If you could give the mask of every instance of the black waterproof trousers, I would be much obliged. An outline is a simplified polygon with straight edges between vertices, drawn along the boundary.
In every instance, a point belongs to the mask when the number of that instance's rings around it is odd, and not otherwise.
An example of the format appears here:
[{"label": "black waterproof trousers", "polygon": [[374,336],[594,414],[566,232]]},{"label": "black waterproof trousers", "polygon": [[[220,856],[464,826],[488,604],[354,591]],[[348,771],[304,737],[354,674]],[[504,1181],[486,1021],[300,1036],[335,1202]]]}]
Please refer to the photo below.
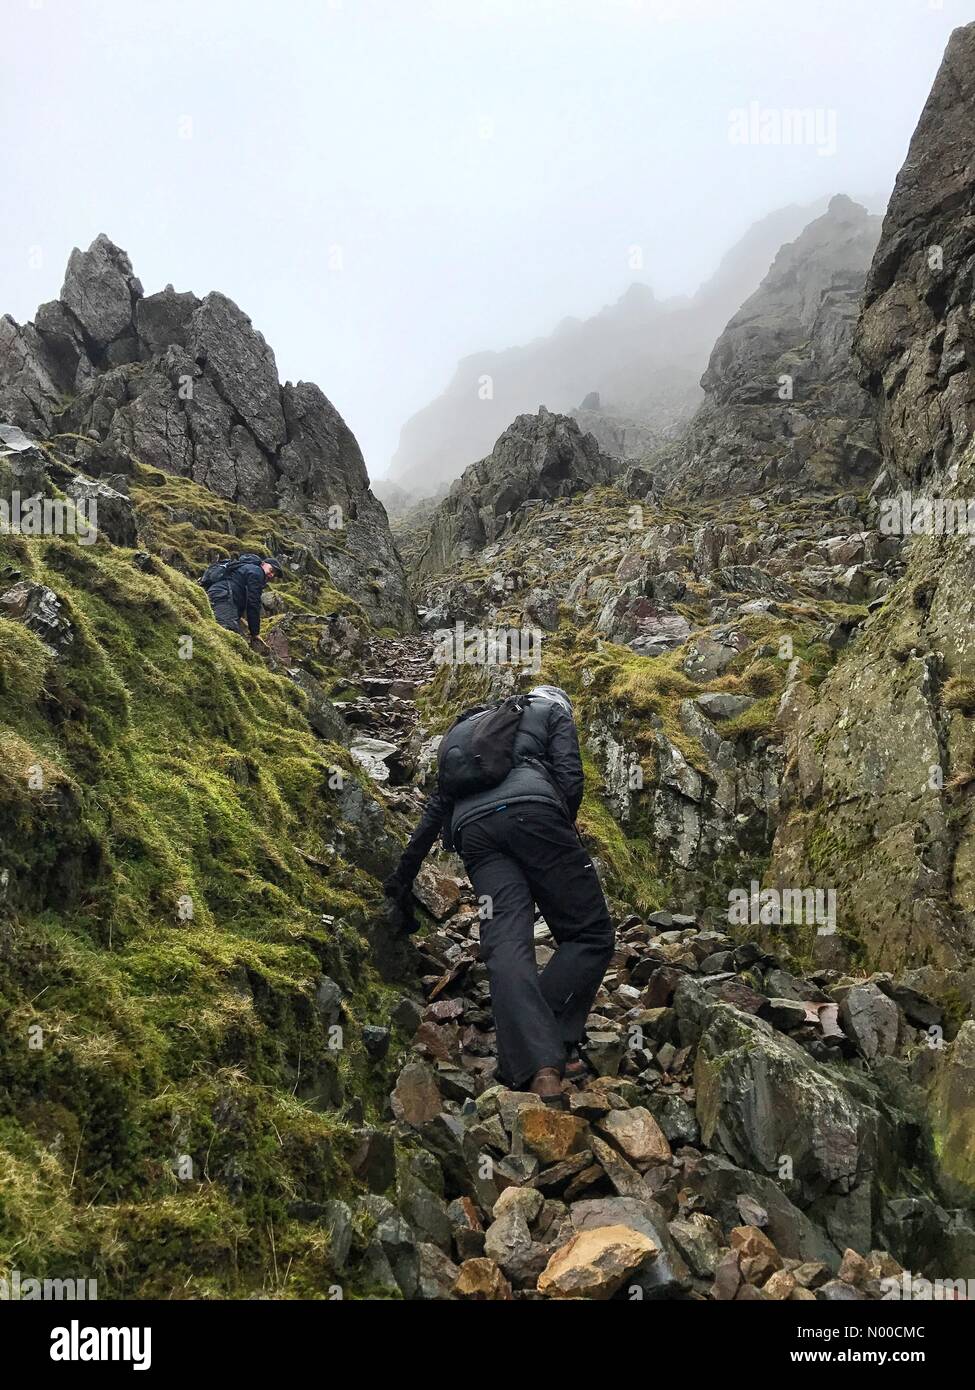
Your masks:
[{"label": "black waterproof trousers", "polygon": [[[512,804],[463,825],[458,846],[477,897],[487,903],[480,925],[481,959],[487,963],[497,1037],[498,1080],[513,1088],[523,1087],[541,1067],[564,1068],[568,1046],[582,1041],[590,1009],[614,949],[614,932],[597,873],[577,834],[559,807],[542,801]],[[536,966],[533,932],[535,903],[541,911],[559,947],[541,973]]]},{"label": "black waterproof trousers", "polygon": [[223,582],[217,582],[206,591],[216,622],[222,627],[235,633],[239,636],[243,636],[240,625],[240,616],[233,591],[229,583]]}]

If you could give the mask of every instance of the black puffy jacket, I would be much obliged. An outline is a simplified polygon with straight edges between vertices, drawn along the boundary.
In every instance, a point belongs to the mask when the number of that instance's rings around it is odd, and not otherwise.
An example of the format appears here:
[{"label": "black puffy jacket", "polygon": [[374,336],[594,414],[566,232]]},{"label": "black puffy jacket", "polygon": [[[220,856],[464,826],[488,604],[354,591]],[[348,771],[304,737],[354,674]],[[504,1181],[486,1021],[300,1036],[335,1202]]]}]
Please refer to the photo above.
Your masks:
[{"label": "black puffy jacket", "polygon": [[575,820],[583,797],[584,777],[576,728],[571,715],[561,704],[537,696],[532,698],[521,719],[514,741],[514,767],[501,784],[455,802],[448,801],[436,790],[429,798],[419,825],[408,843],[395,876],[404,883],[411,882],[438,835],[442,832],[448,849],[462,825],[503,805],[531,801],[544,801],[559,806],[571,821]]},{"label": "black puffy jacket", "polygon": [[228,586],[239,617],[246,616],[250,636],[254,638],[260,635],[263,591],[267,583],[267,577],[263,569],[262,558],[255,554],[248,553],[241,555],[224,580]]}]

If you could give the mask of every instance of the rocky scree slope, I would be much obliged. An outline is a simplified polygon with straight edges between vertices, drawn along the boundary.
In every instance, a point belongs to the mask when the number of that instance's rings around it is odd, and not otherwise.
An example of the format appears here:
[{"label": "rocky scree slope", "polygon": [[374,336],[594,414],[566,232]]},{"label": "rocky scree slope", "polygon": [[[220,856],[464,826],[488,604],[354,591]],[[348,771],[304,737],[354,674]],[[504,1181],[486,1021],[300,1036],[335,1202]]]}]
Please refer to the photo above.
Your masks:
[{"label": "rocky scree slope", "polygon": [[[902,571],[900,543],[879,533],[866,496],[849,493],[786,502],[773,497],[689,504],[631,499],[615,485],[600,485],[550,503],[529,499],[508,518],[500,538],[449,571],[420,577],[421,614],[425,630],[529,629],[537,634],[542,676],[568,688],[576,703],[591,779],[602,791],[584,809],[622,899],[649,908],[672,900],[726,912],[730,888],[748,885],[767,863],[777,822],[786,730],[798,689],[817,684]],[[464,664],[443,666],[431,690],[442,702],[512,687],[522,679],[514,666],[490,672]],[[794,946],[799,953],[813,950],[811,936],[797,932]]]},{"label": "rocky scree slope", "polygon": [[[584,1053],[592,1074],[565,1087],[567,1113],[554,1114],[533,1097],[496,1085],[496,1047],[486,970],[477,948],[484,925],[457,858],[437,852],[422,868],[415,891],[424,928],[416,941],[420,990],[399,1000],[394,1017],[412,1046],[395,1058],[398,1071],[367,1173],[368,1195],[336,1198],[322,1212],[338,1280],[369,1289],[372,1297],[477,1301],[545,1298],[820,1301],[880,1299],[919,1276],[963,1278],[975,1267],[975,1228],[965,1171],[975,1026],[957,1021],[905,979],[825,969],[797,973],[759,943],[675,910],[634,913],[611,891],[618,945],[590,1017]],[[471,698],[463,682],[436,676],[434,642],[381,638],[367,642],[358,698],[339,706],[357,730],[352,751],[369,767],[385,806],[414,825],[435,764],[438,728],[450,718],[450,702]],[[608,883],[626,890],[591,785],[579,821]],[[536,960],[542,967],[556,945],[541,917],[535,925]]]},{"label": "rocky scree slope", "polygon": [[[711,399],[687,433],[683,471],[668,474],[665,457],[594,488],[582,472],[555,503],[524,490],[486,545],[448,564],[446,545],[429,546],[418,569],[423,622],[433,633],[454,623],[542,630],[541,673],[445,666],[427,698],[449,708],[541,678],[564,684],[576,700],[588,761],[603,783],[579,817],[617,907],[637,907],[632,940],[646,940],[654,912],[680,902],[718,936],[714,971],[737,973],[716,1038],[680,1027],[670,1046],[697,1047],[692,1099],[703,1143],[754,1174],[775,1167],[771,1148],[755,1159],[781,1119],[819,1110],[822,1078],[804,1078],[799,1101],[788,1106],[781,1055],[744,1081],[723,1121],[712,1110],[737,1046],[750,1058],[765,1051],[742,1014],[790,1024],[769,1000],[768,970],[788,970],[810,1026],[816,989],[851,1046],[858,1016],[876,1009],[873,1041],[857,1044],[923,1138],[911,1153],[884,1136],[879,1147],[893,1158],[876,1189],[848,1173],[841,1202],[834,1172],[826,1208],[807,1190],[796,1205],[868,1264],[848,1258],[842,1283],[876,1295],[886,1258],[866,1249],[879,1234],[898,1258],[918,1264],[932,1252],[915,1219],[921,1207],[895,1205],[908,1224],[895,1236],[875,1198],[898,1190],[922,1201],[961,1203],[956,1215],[935,1218],[944,1231],[970,1229],[973,1191],[972,949],[967,863],[969,853],[971,552],[968,539],[889,535],[880,504],[911,484],[971,496],[972,365],[968,331],[972,293],[972,53],[975,25],[954,34],[898,183],[875,255],[876,223],[844,198],[778,259],[757,301],[736,317],[716,352]],[[612,1246],[563,1252],[564,1236],[585,1221],[576,1169],[559,1170],[555,1208],[502,1193],[484,1240],[489,1263],[459,1274],[454,1293],[506,1297],[506,1283],[531,1295],[599,1286],[598,1270],[613,1260],[620,1288],[647,1253],[623,1229],[606,1238]],[[814,883],[837,892],[837,930],[768,921],[742,932],[728,927],[728,891],[754,878],[779,889]],[[633,1152],[577,1139],[603,1192],[649,1200],[668,1162],[644,1116],[631,1119]],[[696,992],[682,979],[664,1000],[641,991],[645,969],[631,958],[617,1008],[672,1007],[679,1016]],[[552,1152],[513,1107],[495,1137],[499,1153],[552,1161]],[[743,1296],[741,1244],[769,1256],[756,1231],[733,1232],[727,1219],[720,1235],[731,1296]],[[648,1112],[671,1052],[647,1069],[625,1052],[620,1071],[644,1082],[625,1099]],[[894,996],[909,990],[915,1026],[936,1031],[905,1051]],[[455,487],[448,515],[435,514],[432,531],[479,504],[478,479]],[[870,1159],[886,1123],[837,1144],[854,1166]],[[436,984],[449,990],[466,950],[458,927]],[[828,1069],[824,1015],[816,1009],[821,1037],[800,1036],[800,1046]],[[460,1061],[473,1071],[484,1043],[461,1027]],[[783,374],[806,389],[785,402],[768,389]],[[917,1188],[920,1152],[933,1155],[933,1187]],[[953,1246],[934,1258],[968,1268],[971,1249]],[[482,1118],[503,1100],[475,1090],[474,1107]],[[636,1186],[614,1164],[640,1151]],[[456,1018],[478,1024],[476,997],[466,998]],[[603,998],[594,1031],[602,1034],[613,1010]],[[450,1019],[438,997],[424,1022]],[[596,1220],[627,1227],[618,1206]],[[551,1220],[561,1223],[556,1249],[545,1241]],[[465,1106],[452,1078],[439,1092]],[[825,1124],[818,1127],[821,1152],[834,1150]],[[852,1218],[870,1209],[871,1235]]]},{"label": "rocky scree slope", "polygon": [[[349,1264],[363,1263],[377,1292],[393,1297],[502,1301],[539,1298],[823,1301],[883,1299],[909,1275],[963,1279],[975,1266],[971,1189],[954,1185],[944,1166],[963,1152],[949,1116],[957,1103],[970,1104],[975,1025],[967,1021],[950,1048],[934,1049],[942,1019],[936,1004],[888,976],[854,979],[828,971],[798,977],[754,943],[741,944],[676,912],[621,915],[616,952],[589,1021],[587,1080],[565,1084],[567,1113],[552,1112],[535,1097],[497,1086],[486,967],[476,959],[481,923],[467,886],[443,865],[425,867],[417,892],[440,924],[421,939],[427,1004],[415,1013],[412,1057],[401,1070],[390,1098],[400,1156],[396,1185],[363,1201],[376,1220],[373,1239]],[[535,929],[537,960],[544,965],[555,944],[541,919]],[[352,1226],[355,1210],[337,1206],[331,1218],[340,1230]]]},{"label": "rocky scree slope", "polygon": [[125,253],[101,234],[86,251],[73,250],[60,297],[39,307],[34,322],[19,327],[8,315],[0,319],[0,418],[22,427],[28,434],[55,442],[60,453],[94,474],[122,471],[126,459],[192,480],[244,508],[280,511],[289,550],[307,548],[326,566],[336,586],[357,599],[374,623],[408,631],[414,619],[402,565],[392,542],[384,509],[372,494],[359,446],[341,417],[317,386],[306,382],[279,384],[273,351],[247,317],[229,298],[215,291],[202,298],[171,288],[146,296]]}]

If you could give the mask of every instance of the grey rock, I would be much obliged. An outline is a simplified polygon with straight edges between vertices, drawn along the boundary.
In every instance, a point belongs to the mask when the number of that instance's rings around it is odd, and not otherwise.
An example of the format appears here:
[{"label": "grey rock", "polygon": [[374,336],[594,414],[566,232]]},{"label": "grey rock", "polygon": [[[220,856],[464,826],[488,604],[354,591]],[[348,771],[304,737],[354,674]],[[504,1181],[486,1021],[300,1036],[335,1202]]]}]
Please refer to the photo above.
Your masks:
[{"label": "grey rock", "polygon": [[134,340],[133,321],[134,304],[142,294],[142,286],[134,276],[128,256],[111,242],[104,234],[99,234],[85,253],[76,248],[71,253],[60,298],[80,326],[87,344],[98,354],[104,354],[108,348],[129,334]]},{"label": "grey rock", "polygon": [[647,1100],[647,1106],[657,1121],[671,1145],[675,1148],[683,1145],[697,1145],[700,1141],[700,1129],[695,1112],[692,1108],[682,1097],[675,1095],[650,1095]]},{"label": "grey rock", "polygon": [[316,988],[315,1001],[323,1026],[328,1027],[338,1022],[341,1018],[343,1005],[343,992],[338,984],[329,977],[324,975],[319,978]]},{"label": "grey rock", "polygon": [[806,1009],[802,1003],[787,999],[771,998],[767,1006],[763,1009],[762,1014],[774,1027],[782,1031],[788,1032],[800,1027],[806,1022]]},{"label": "grey rock", "polygon": [[380,1196],[371,1195],[360,1199],[361,1208],[376,1222],[373,1244],[378,1244],[392,1271],[396,1283],[404,1298],[416,1297],[419,1279],[419,1258],[416,1239],[405,1219],[390,1201]]},{"label": "grey rock", "polygon": [[445,1300],[451,1298],[453,1287],[459,1274],[459,1269],[444,1251],[430,1243],[421,1243],[418,1248],[418,1297],[425,1300]]},{"label": "grey rock", "polygon": [[733,718],[740,714],[750,707],[755,702],[752,697],[727,694],[716,692],[706,692],[695,699],[698,705],[711,720],[721,720]]},{"label": "grey rock", "polygon": [[849,1083],[813,1061],[805,1050],[763,1021],[716,1003],[700,1039],[695,1067],[696,1106],[704,1145],[721,1149],[742,1166],[769,1174],[778,1173],[782,1155],[790,1155],[793,1189],[808,1200],[827,1191],[848,1192],[861,1183],[873,1182],[883,1153],[894,1148],[894,1134],[881,1110],[871,1103],[852,1079]]},{"label": "grey rock", "polygon": [[896,1051],[900,1019],[898,1006],[874,984],[868,983],[852,987],[840,1004],[839,1013],[839,1024],[865,1057],[871,1060],[879,1056],[890,1056]]},{"label": "grey rock", "polygon": [[329,1233],[329,1256],[331,1261],[340,1272],[345,1267],[351,1250],[353,1235],[352,1211],[346,1203],[338,1199],[332,1199],[325,1203],[324,1214],[324,1223]]},{"label": "grey rock", "polygon": [[391,1012],[390,1016],[393,1023],[408,1036],[413,1036],[422,1020],[422,1008],[413,1000],[406,996],[402,996],[397,1002]]},{"label": "grey rock", "polygon": [[391,1135],[385,1131],[365,1126],[354,1133],[349,1162],[353,1172],[373,1193],[383,1193],[391,1187],[395,1179],[395,1156]]},{"label": "grey rock", "polygon": [[133,503],[128,496],[100,481],[78,475],[65,486],[65,494],[79,506],[80,515],[86,519],[90,529],[93,524],[98,534],[104,535],[115,545],[133,548],[137,543],[137,521]]},{"label": "grey rock", "polygon": [[649,1237],[657,1247],[657,1251],[627,1283],[642,1288],[645,1297],[672,1297],[687,1285],[691,1276],[686,1262],[668,1227],[665,1214],[660,1205],[651,1199],[617,1196],[578,1201],[570,1206],[572,1223],[576,1230],[589,1230],[610,1225],[622,1225]]},{"label": "grey rock", "polygon": [[530,498],[551,499],[586,489],[596,483],[610,481],[614,471],[612,462],[600,452],[594,437],[582,434],[574,420],[540,408],[536,415],[519,415],[499,438],[491,455],[466,470],[434,514],[427,545],[418,565],[418,575],[428,577],[456,565],[458,561],[497,539],[512,523],[513,514]]},{"label": "grey rock", "polygon": [[415,1175],[408,1171],[401,1174],[398,1183],[397,1205],[418,1239],[435,1245],[448,1255],[452,1252],[453,1229],[446,1202]]},{"label": "grey rock", "polygon": [[390,1040],[390,1029],[375,1025],[365,1025],[362,1031],[363,1044],[370,1057],[375,1061],[381,1060],[388,1051]]},{"label": "grey rock", "polygon": [[0,616],[19,622],[36,634],[53,655],[66,655],[74,641],[74,630],[63,609],[61,601],[51,588],[23,579],[0,595]]},{"label": "grey rock", "polygon": [[328,698],[319,681],[303,668],[297,667],[288,670],[288,675],[304,694],[307,700],[306,713],[310,726],[324,739],[347,747],[350,742],[350,734],[348,726],[335,706]]},{"label": "grey rock", "polygon": [[285,442],[286,432],[274,355],[261,334],[253,326],[249,318],[229,299],[218,292],[211,292],[197,305],[187,330],[187,350],[193,359],[204,364],[207,376],[220,396],[245,423],[248,431],[264,450],[272,453]]},{"label": "grey rock", "polygon": [[692,1213],[688,1216],[670,1221],[668,1228],[675,1244],[695,1277],[702,1279],[713,1279],[716,1268],[727,1248],[720,1225],[714,1218],[702,1213]]},{"label": "grey rock", "polygon": [[164,290],[137,300],[135,307],[135,324],[140,346],[145,357],[150,357],[165,352],[170,345],[186,346],[191,319],[199,304],[198,298],[190,292],[178,293],[169,284]]}]

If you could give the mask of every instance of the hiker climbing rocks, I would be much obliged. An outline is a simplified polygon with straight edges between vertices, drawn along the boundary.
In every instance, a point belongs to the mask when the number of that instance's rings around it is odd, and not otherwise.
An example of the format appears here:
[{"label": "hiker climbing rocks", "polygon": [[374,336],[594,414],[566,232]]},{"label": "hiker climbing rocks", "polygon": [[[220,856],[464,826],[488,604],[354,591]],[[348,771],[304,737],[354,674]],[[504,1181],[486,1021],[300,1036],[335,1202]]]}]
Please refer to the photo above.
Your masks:
[{"label": "hiker climbing rocks", "polygon": [[234,559],[216,562],[208,567],[200,581],[207,593],[215,619],[221,627],[241,635],[241,619],[246,616],[251,646],[263,646],[260,639],[262,594],[267,583],[273,578],[281,578],[284,564],[276,557],[262,558],[252,553],[246,553]]},{"label": "hiker climbing rocks", "polygon": [[[562,689],[545,685],[492,706],[466,711],[445,735],[438,752],[438,784],[396,870],[383,886],[401,914],[404,929],[415,930],[411,901],[413,879],[438,835],[461,855],[476,894],[488,907],[480,929],[480,954],[488,969],[497,1039],[499,1081],[515,1089],[530,1089],[554,1107],[562,1104],[561,1078],[582,1066],[577,1054],[588,1015],[614,948],[614,932],[597,874],[573,824],[583,795],[584,776],[571,703]],[[534,906],[538,905],[559,947],[541,973],[535,964]]]}]

